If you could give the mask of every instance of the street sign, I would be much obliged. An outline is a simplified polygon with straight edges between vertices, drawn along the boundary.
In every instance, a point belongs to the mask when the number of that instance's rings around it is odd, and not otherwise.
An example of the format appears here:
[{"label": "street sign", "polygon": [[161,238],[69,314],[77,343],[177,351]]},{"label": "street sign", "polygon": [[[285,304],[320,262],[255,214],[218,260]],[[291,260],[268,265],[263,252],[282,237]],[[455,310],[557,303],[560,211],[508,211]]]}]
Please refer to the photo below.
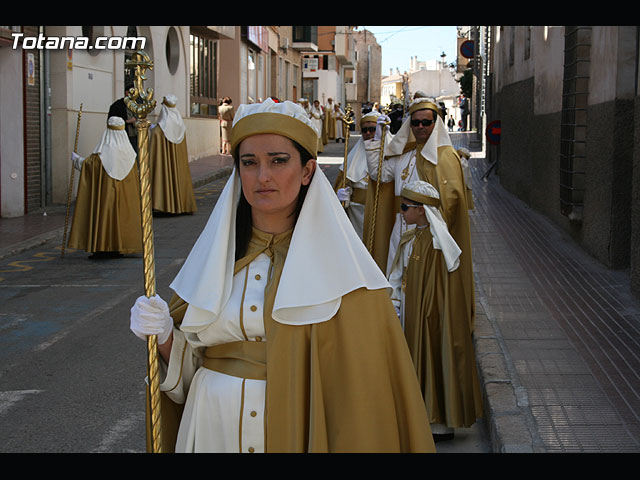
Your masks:
[{"label": "street sign", "polygon": [[486,137],[488,142],[494,145],[498,145],[500,143],[501,127],[501,120],[496,120],[491,122],[487,126],[486,133]]},{"label": "street sign", "polygon": [[462,56],[469,59],[474,58],[474,42],[471,40],[465,40],[460,46],[460,52]]}]

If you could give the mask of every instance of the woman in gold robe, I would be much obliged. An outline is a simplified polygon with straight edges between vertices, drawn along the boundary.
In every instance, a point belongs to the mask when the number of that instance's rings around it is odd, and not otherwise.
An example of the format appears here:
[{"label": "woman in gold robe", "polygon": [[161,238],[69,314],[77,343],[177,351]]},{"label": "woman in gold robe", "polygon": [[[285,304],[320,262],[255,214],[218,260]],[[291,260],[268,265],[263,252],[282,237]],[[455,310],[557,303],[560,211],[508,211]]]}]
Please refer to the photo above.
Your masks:
[{"label": "woman in gold robe", "polygon": [[102,138],[90,156],[86,159],[77,155],[72,156],[75,168],[80,170],[80,176],[68,246],[73,249],[84,250],[92,254],[90,258],[110,257],[142,252],[142,243],[139,174],[135,160],[136,154],[126,134],[124,120],[118,117],[110,117]]},{"label": "woman in gold robe", "polygon": [[[162,442],[178,452],[434,452],[435,448],[420,389],[403,334],[388,294],[389,285],[354,231],[323,172],[316,168],[317,134],[304,110],[290,102],[275,103],[269,98],[264,103],[239,106],[231,137],[236,167],[200,237],[172,285],[175,295],[168,306],[159,296],[138,298],[131,312],[131,328],[137,336],[156,335],[166,376],[160,386],[166,405],[179,408],[176,438]],[[170,437],[169,418],[163,409],[163,434]]]},{"label": "woman in gold robe", "polygon": [[152,199],[152,208],[156,211],[171,214],[195,213],[197,208],[189,164],[186,134],[186,127],[179,111],[176,107],[177,97],[173,95],[166,95],[163,99],[157,125],[150,132],[150,168]]}]

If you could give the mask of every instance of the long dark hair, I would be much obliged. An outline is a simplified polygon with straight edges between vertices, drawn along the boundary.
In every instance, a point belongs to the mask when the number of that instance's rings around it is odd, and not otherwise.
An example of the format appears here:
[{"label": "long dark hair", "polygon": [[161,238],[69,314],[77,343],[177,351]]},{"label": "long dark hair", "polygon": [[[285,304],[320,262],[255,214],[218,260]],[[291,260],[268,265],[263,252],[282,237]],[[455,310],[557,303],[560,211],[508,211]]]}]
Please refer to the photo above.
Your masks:
[{"label": "long dark hair", "polygon": [[[235,261],[245,256],[250,239],[252,235],[252,228],[253,224],[252,220],[251,207],[244,195],[241,188],[239,203],[237,207],[236,218],[236,236]],[[299,193],[295,209],[292,214],[297,222],[298,217],[308,190],[309,185],[302,185]],[[300,153],[301,163],[303,167],[314,157],[295,141],[291,140],[297,150]],[[233,153],[235,168],[239,173],[239,163],[238,146]]]}]

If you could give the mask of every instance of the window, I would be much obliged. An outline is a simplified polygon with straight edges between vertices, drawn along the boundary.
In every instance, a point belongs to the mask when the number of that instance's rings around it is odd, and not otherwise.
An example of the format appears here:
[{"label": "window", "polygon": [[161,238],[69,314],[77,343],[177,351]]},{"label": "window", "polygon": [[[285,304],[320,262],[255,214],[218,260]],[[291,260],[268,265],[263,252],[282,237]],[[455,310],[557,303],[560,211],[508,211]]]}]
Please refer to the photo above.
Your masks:
[{"label": "window", "polygon": [[317,26],[293,26],[293,42],[310,43],[317,45]]},{"label": "window", "polygon": [[524,55],[524,59],[526,60],[530,59],[531,55],[531,43],[532,27],[530,26],[526,26],[525,29],[525,36]]},{"label": "window", "polygon": [[179,40],[178,35],[174,27],[170,27],[167,33],[166,43],[165,45],[167,65],[169,70],[172,75],[176,73],[179,63],[180,59],[179,48]]},{"label": "window", "polygon": [[248,89],[248,96],[249,102],[258,102],[256,90],[257,83],[257,76],[256,72],[257,66],[256,52],[251,49],[248,49],[247,62]]},{"label": "window", "polygon": [[191,115],[213,116],[217,116],[217,41],[192,33],[190,36],[190,79]]}]

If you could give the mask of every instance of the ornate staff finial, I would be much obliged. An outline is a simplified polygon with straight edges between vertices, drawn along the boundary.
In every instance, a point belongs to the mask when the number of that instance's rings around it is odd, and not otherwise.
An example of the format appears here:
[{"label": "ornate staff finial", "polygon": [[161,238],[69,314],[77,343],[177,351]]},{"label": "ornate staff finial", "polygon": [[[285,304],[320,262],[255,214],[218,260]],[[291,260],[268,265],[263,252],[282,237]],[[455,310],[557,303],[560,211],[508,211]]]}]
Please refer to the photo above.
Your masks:
[{"label": "ornate staff finial", "polygon": [[153,69],[153,62],[144,51],[138,51],[133,54],[132,59],[125,62],[125,66],[129,68],[133,68],[135,77],[134,83],[134,87],[130,88],[128,94],[124,99],[127,108],[134,114],[137,119],[145,119],[148,114],[156,107],[156,101],[153,97],[153,89],[149,87],[145,93],[143,84],[146,79],[145,72]]}]

